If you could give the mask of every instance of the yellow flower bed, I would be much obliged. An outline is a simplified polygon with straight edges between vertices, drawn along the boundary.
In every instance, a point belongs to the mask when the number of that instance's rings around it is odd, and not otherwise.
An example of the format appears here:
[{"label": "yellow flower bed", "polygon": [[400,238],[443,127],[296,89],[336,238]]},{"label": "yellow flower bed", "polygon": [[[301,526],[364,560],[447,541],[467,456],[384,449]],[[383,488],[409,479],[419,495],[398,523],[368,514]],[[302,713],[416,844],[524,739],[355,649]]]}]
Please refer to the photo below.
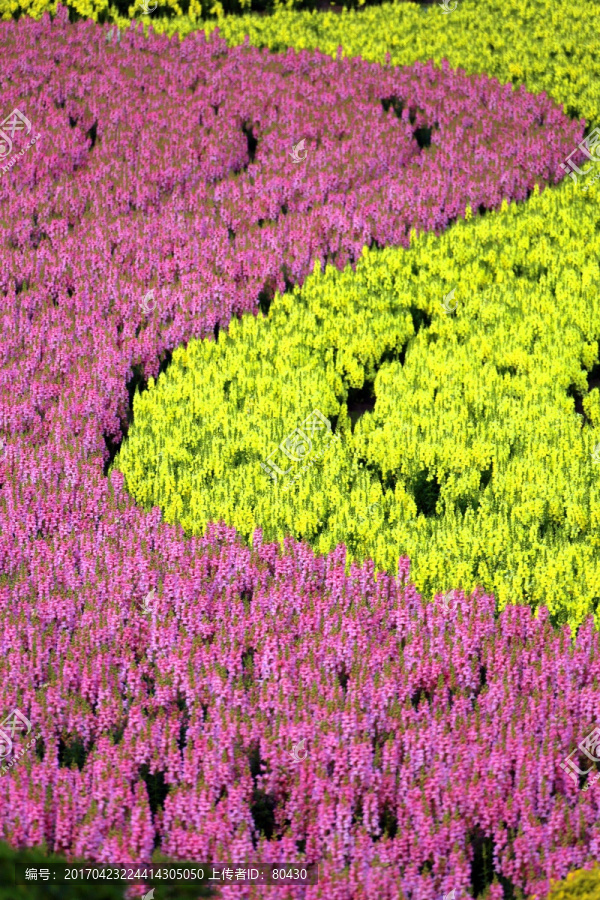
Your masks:
[{"label": "yellow flower bed", "polygon": [[[588,393],[587,373],[597,364],[600,327],[600,204],[568,182],[523,204],[452,226],[443,236],[413,235],[410,250],[365,251],[356,270],[315,272],[300,290],[275,298],[268,317],[247,315],[213,341],[192,342],[174,353],[170,370],[134,402],[134,424],[116,462],[138,502],[163,507],[167,519],[198,535],[210,521],[223,519],[249,539],[258,526],[271,541],[292,534],[324,554],[343,541],[354,559],[373,558],[378,569],[395,571],[399,554],[410,555],[416,586],[427,595],[460,587],[469,592],[479,584],[496,594],[501,609],[509,602],[546,603],[557,621],[578,625],[600,599],[600,461],[599,390]],[[260,465],[315,409],[336,422],[340,440],[306,469],[279,450],[272,460],[287,476],[272,483]],[[349,392],[373,381],[377,404],[353,428],[346,408]],[[455,314],[446,314],[441,300],[454,288]],[[313,455],[324,447],[322,434],[313,440]],[[583,415],[576,412],[576,398],[583,399]],[[430,318],[415,334],[415,322]]]}]

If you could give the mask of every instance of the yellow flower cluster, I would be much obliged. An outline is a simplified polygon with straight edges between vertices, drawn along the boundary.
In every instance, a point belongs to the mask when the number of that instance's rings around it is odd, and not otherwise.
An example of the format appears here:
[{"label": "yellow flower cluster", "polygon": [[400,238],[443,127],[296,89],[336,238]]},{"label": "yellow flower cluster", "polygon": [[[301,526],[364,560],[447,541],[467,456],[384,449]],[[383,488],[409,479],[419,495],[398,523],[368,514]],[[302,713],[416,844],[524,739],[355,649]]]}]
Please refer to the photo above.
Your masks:
[{"label": "yellow flower cluster", "polygon": [[548,900],[596,900],[600,895],[600,868],[596,867],[591,870],[580,870],[569,873],[565,880],[554,885],[548,896]]},{"label": "yellow flower cluster", "polygon": [[[256,527],[264,527],[266,539],[282,538],[288,533],[314,542],[323,553],[332,547],[332,529],[339,541],[351,534],[357,514],[381,496],[381,489],[357,456],[345,402],[349,387],[360,388],[365,380],[374,380],[381,355],[405,344],[414,331],[410,313],[400,298],[395,302],[390,291],[380,290],[365,304],[364,284],[356,283],[350,267],[342,274],[343,290],[338,290],[339,273],[328,269],[324,277],[312,276],[303,290],[276,297],[268,318],[249,316],[231,322],[227,333],[221,332],[218,341],[193,342],[175,351],[167,377],[161,375],[157,386],[134,398],[134,424],[117,460],[131,491],[141,503],[163,506],[167,520],[178,521],[192,533],[201,533],[209,521],[225,519],[249,539]],[[315,460],[299,478],[301,468],[282,452],[273,457],[281,443],[315,410],[337,422],[338,441],[329,446],[325,427],[315,429],[306,460]],[[270,458],[286,476],[273,483],[260,464]],[[364,543],[368,534],[365,526],[356,532],[355,541]]]},{"label": "yellow flower cluster", "polygon": [[[448,588],[471,591],[478,584],[495,593],[502,609],[508,602],[546,603],[558,621],[578,625],[600,599],[600,406],[597,388],[588,393],[587,373],[597,364],[600,329],[600,204],[569,181],[522,204],[453,225],[443,236],[413,235],[410,250],[365,251],[356,269],[315,271],[300,290],[275,298],[268,317],[247,315],[213,341],[192,342],[174,353],[171,369],[134,402],[134,424],[116,462],[138,502],[162,507],[169,522],[179,521],[190,533],[202,533],[208,521],[224,520],[250,539],[254,528],[263,527],[265,539],[302,538],[323,554],[344,541],[352,558],[372,557],[379,569],[395,571],[399,554],[410,555],[416,586],[428,596]],[[261,466],[269,459],[291,479],[302,465],[278,449],[315,409],[333,421],[340,442],[285,490],[282,477],[272,482]],[[347,398],[372,383],[377,405],[353,426]],[[442,299],[453,289],[456,313],[447,314]],[[316,435],[311,453],[321,449]]]}]

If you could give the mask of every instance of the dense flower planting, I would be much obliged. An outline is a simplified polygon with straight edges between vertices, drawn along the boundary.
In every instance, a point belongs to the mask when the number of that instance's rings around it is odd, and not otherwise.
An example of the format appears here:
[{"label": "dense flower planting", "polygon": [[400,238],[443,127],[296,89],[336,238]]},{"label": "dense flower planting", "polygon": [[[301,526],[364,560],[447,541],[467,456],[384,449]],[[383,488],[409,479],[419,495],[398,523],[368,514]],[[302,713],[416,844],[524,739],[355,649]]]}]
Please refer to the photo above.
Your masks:
[{"label": "dense flower planting", "polygon": [[[225,290],[232,309],[253,308],[256,295],[300,280],[317,259],[335,261],[340,267],[359,255],[364,245],[407,244],[410,228],[441,230],[470,204],[475,208],[497,208],[504,198],[524,199],[536,184],[554,183],[564,176],[560,164],[582,138],[583,126],[568,120],[552,101],[495,84],[486,78],[469,79],[445,66],[442,75],[429,65],[397,70],[303,53],[277,58],[249,47],[226,51],[222,41],[206,44],[198,34],[183,44],[129,31],[118,44],[105,42],[109,31],[82,24],[70,30],[68,38],[57,21],[51,27],[31,22],[4,25],[7,111],[22,102],[36,129],[47,133],[44,157],[32,151],[1,181],[10,198],[19,180],[26,183],[46,165],[56,131],[55,179],[61,170],[78,177],[66,180],[60,198],[53,189],[38,212],[39,196],[31,197],[41,222],[54,215],[73,224],[85,208],[97,231],[133,206],[148,213],[151,203],[169,199],[169,213],[187,215],[183,224],[161,222],[161,244],[153,253],[170,259],[169,266],[139,259],[137,232],[131,252],[140,286],[148,286],[152,277],[170,285],[194,273],[196,299],[213,297],[218,286]],[[36,68],[22,75],[22,55],[36,45]],[[306,159],[295,165],[289,152],[302,138]],[[115,262],[124,258],[128,232],[115,240]],[[196,259],[181,240],[191,236]],[[94,152],[86,153],[91,130]]]},{"label": "dense flower planting", "polygon": [[[597,529],[600,518],[600,391],[596,385],[600,328],[600,209],[596,200],[577,193],[570,182],[517,208],[414,241],[409,252],[366,253],[355,271],[316,273],[299,290],[275,299],[267,319],[246,316],[215,341],[193,342],[175,352],[171,368],[135,402],[135,423],[116,461],[139,503],[163,508],[168,521],[180,521],[186,531],[202,534],[208,522],[224,519],[248,540],[258,526],[271,541],[291,534],[326,554],[343,541],[354,559],[372,558],[378,567],[394,573],[399,550],[413,559],[416,586],[427,595],[460,586],[470,592],[479,584],[496,595],[501,606],[516,601],[547,605],[555,620],[577,626],[600,602],[600,570]],[[339,444],[319,457],[327,442],[323,430],[301,425],[315,408],[334,421]],[[351,427],[352,397],[371,388],[375,407]],[[546,262],[550,256],[566,259],[560,270],[548,272]],[[455,314],[447,314],[442,299],[454,289]]]},{"label": "dense flower planting", "polygon": [[[501,83],[525,84],[532,93],[546,92],[565,107],[568,114],[594,123],[600,119],[600,59],[596,53],[599,11],[597,0],[571,0],[568,5],[549,0],[489,0],[483,5],[476,0],[458,0],[452,15],[443,15],[437,2],[428,7],[411,2],[377,5],[356,13],[297,13],[286,8],[267,18],[254,15],[218,17],[218,21],[201,21],[199,0],[190,0],[188,15],[173,18],[160,15],[167,6],[178,14],[179,0],[166,0],[148,17],[138,3],[131,12],[158,33],[186,35],[202,28],[208,35],[217,28],[230,45],[242,44],[249,38],[251,44],[280,52],[290,49],[318,49],[335,58],[338,53],[384,64],[388,58],[395,65],[411,65],[416,61],[434,60],[438,67],[445,58],[452,66],[498,78]],[[112,6],[107,10],[105,0],[74,0],[68,4],[71,15],[118,22],[122,29],[132,24]],[[57,0],[0,0],[0,16],[9,20],[18,10],[37,17],[57,10]],[[219,12],[219,3],[210,1],[210,12]]]},{"label": "dense flower planting", "polygon": [[[600,11],[597,0],[570,0],[569,4],[548,0],[488,0],[450,0],[450,8],[457,4],[451,15],[443,14],[438,1],[427,7],[407,0],[368,7],[359,12],[344,10],[343,14],[291,11],[297,0],[271,0],[279,10],[274,16],[243,15],[221,17],[220,10],[235,0],[189,0],[187,15],[183,15],[180,0],[155,0],[157,9],[147,16],[139,2],[129,7],[130,15],[143,20],[146,27],[161,33],[186,35],[201,28],[211,34],[216,27],[230,45],[241,44],[249,38],[251,44],[282,52],[288,49],[318,49],[334,58],[342,47],[345,55],[385,64],[387,56],[394,65],[411,65],[416,61],[447,60],[452,68],[463,67],[468,72],[497,77],[501,83],[525,84],[532,93],[546,92],[564,106],[568,114],[594,123],[600,119],[600,58],[597,52]],[[70,16],[117,22],[122,29],[130,27],[130,18],[119,13],[119,5],[107,5],[106,0],[68,0]],[[40,17],[45,11],[56,12],[58,0],[0,0],[0,17],[7,19],[19,13]],[[254,0],[252,8],[261,7],[266,0]],[[201,20],[217,14],[217,19]]]},{"label": "dense flower planting", "polygon": [[[305,859],[321,861],[321,885],[306,892],[305,897],[398,897],[400,887],[410,896],[432,900],[453,887],[468,890],[475,847],[495,850],[498,868],[507,879],[531,890],[592,858],[598,852],[600,787],[596,784],[585,794],[568,780],[557,764],[594,724],[598,702],[599,640],[589,625],[581,630],[574,648],[566,631],[554,632],[545,613],[535,620],[527,609],[510,606],[496,623],[492,597],[457,597],[452,613],[420,599],[408,582],[408,561],[401,561],[399,578],[374,577],[372,564],[345,574],[342,548],[326,560],[289,541],[284,554],[256,538],[253,552],[238,546],[231,531],[213,527],[206,538],[183,543],[172,530],[130,508],[120,521],[106,520],[102,549],[91,530],[69,540],[72,550],[61,563],[50,553],[39,564],[39,580],[55,580],[59,563],[64,581],[74,586],[60,601],[23,605],[5,623],[3,652],[13,676],[4,689],[4,703],[24,706],[44,733],[44,760],[33,757],[15,776],[0,779],[2,833],[14,842],[47,842],[84,856],[143,858],[151,853],[155,833],[162,835],[162,852],[196,859],[246,857],[268,861],[294,860],[301,845]],[[153,822],[141,773],[163,773],[167,793],[163,808]],[[59,766],[75,742],[82,744],[81,770]],[[137,605],[150,587],[157,590],[151,611],[144,616]],[[115,508],[125,503],[117,473],[112,478]],[[296,763],[290,751],[305,739],[307,759]]]},{"label": "dense flower planting", "polygon": [[[545,92],[564,105],[568,114],[595,123],[600,119],[600,59],[597,53],[600,11],[598,0],[571,0],[568,5],[549,0],[487,0],[484,5],[476,0],[457,0],[457,8],[449,15],[443,13],[438,2],[426,8],[415,3],[385,4],[358,12],[319,15],[281,10],[273,17],[250,16],[228,17],[216,22],[196,23],[191,16],[170,20],[152,17],[151,27],[166,33],[183,33],[203,26],[208,34],[217,28],[230,45],[242,43],[248,38],[253,45],[268,47],[279,52],[291,47],[298,49],[318,49],[334,57],[343,46],[344,54],[382,63],[388,58],[394,65],[409,65],[418,60],[448,61],[452,67],[464,67],[468,72],[497,77],[502,83],[525,84],[534,93]],[[84,4],[100,3],[100,0],[80,0]]]},{"label": "dense flower planting", "polygon": [[[2,710],[23,709],[43,737],[0,781],[0,834],[15,846],[37,845],[108,861],[149,859],[157,839],[172,857],[320,861],[322,882],[315,888],[276,895],[333,898],[438,898],[442,890],[466,891],[491,856],[506,881],[533,891],[598,857],[598,785],[581,794],[558,765],[594,725],[598,701],[598,636],[586,622],[573,645],[567,631],[552,631],[547,613],[509,606],[496,622],[492,596],[460,593],[451,615],[417,594],[403,559],[397,576],[377,575],[372,562],[346,570],[343,546],[322,559],[289,539],[283,550],[255,533],[250,550],[230,528],[212,524],[204,537],[190,538],[134,504],[118,471],[105,478],[106,436],[118,441],[126,427],[129,388],[157,373],[165,352],[194,337],[203,338],[291,282],[302,281],[315,259],[343,265],[371,241],[407,244],[408,228],[441,230],[468,205],[490,207],[556,180],[558,165],[582,137],[582,124],[567,122],[547,99],[507,94],[489,82],[427,65],[408,74],[292,53],[282,62],[248,47],[229,54],[221,42],[147,40],[134,31],[113,45],[90,23],[70,28],[62,12],[56,22],[2,24],[4,113],[21,108],[41,137],[0,180],[3,310],[0,483],[0,689]],[[290,100],[275,119],[272,92],[283,85],[307,96]],[[305,136],[311,154],[302,170],[287,157],[292,144]],[[369,137],[360,144],[348,115],[351,102],[359,110]],[[448,122],[435,95],[449,88],[457,109]],[[151,315],[139,303],[150,286],[160,299]],[[305,739],[309,756],[298,764],[291,756],[292,745]],[[396,173],[402,172],[419,202],[410,204]],[[156,606],[144,613],[141,602],[155,588]],[[331,103],[329,122],[315,97]],[[594,283],[591,265],[582,276],[586,287]],[[491,900],[502,897],[502,884],[492,885]]]}]

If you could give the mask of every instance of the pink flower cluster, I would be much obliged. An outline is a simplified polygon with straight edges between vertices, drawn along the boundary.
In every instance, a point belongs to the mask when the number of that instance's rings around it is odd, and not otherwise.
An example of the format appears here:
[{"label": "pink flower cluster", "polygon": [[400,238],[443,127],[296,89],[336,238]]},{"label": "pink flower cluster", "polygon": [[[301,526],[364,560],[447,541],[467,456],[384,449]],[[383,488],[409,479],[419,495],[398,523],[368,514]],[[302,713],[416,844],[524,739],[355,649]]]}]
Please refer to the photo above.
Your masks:
[{"label": "pink flower cluster", "polygon": [[[118,473],[103,475],[112,439],[119,441],[127,427],[130,388],[157,371],[169,350],[192,337],[207,337],[234,314],[256,308],[260,292],[301,280],[319,257],[344,265],[368,243],[406,243],[409,228],[442,228],[467,205],[491,207],[559,177],[559,165],[583,132],[546,99],[428,65],[400,71],[305,53],[278,57],[246,46],[229,52],[222,41],[195,36],[181,42],[131,31],[113,46],[92,22],[69,25],[64,7],[55,20],[1,22],[3,118],[17,107],[42,139],[0,179],[0,432],[7,450],[0,460],[0,719],[18,707],[44,739],[0,779],[0,835],[16,846],[38,845],[115,864],[149,859],[158,835],[164,854],[206,862],[320,862],[319,887],[269,890],[279,898],[398,898],[400,887],[411,900],[438,900],[441,891],[466,890],[476,846],[493,839],[497,868],[513,883],[531,888],[599,856],[598,785],[579,793],[558,765],[594,725],[598,707],[598,637],[586,625],[575,645],[527,609],[510,608],[495,622],[491,597],[461,598],[459,618],[445,618],[409,586],[407,561],[400,560],[401,580],[377,576],[368,563],[344,576],[344,547],[322,560],[302,545],[242,547],[231,530],[217,524],[199,541],[134,506]],[[153,814],[145,779],[162,775],[169,792]],[[159,287],[161,300],[150,314],[139,305],[149,288]],[[64,765],[77,741],[86,750],[80,767]],[[290,148],[304,137],[307,161],[294,164]],[[380,102],[395,97],[405,105],[400,120]],[[431,147],[419,147],[414,131],[431,127]],[[154,588],[158,607],[146,614],[141,603]],[[308,755],[298,764],[290,752],[303,739]]]},{"label": "pink flower cluster", "polygon": [[[30,845],[45,839],[52,848],[107,862],[148,860],[158,833],[164,854],[200,862],[319,862],[319,886],[276,890],[277,896],[343,900],[408,897],[435,900],[452,889],[466,896],[476,841],[489,841],[498,869],[510,882],[532,891],[597,857],[600,847],[600,786],[580,792],[559,766],[595,723],[600,699],[600,641],[590,624],[582,628],[573,647],[567,630],[553,631],[544,609],[537,620],[528,608],[508,607],[496,622],[493,597],[459,595],[454,614],[419,597],[409,582],[408,560],[400,560],[398,579],[375,575],[371,564],[344,572],[344,547],[324,559],[290,540],[284,549],[262,543],[257,531],[253,551],[240,546],[232,529],[213,525],[205,538],[183,542],[173,527],[160,525],[158,511],[145,518],[129,506],[120,473],[114,473],[103,521],[53,539],[36,541],[35,570],[15,590],[2,587],[3,707],[20,706],[44,735],[44,760],[34,758],[0,781],[0,830],[13,844]],[[163,775],[168,792],[163,807],[152,817],[141,768]],[[61,767],[60,746],[77,736],[89,752],[81,770]],[[223,897],[261,897],[260,890],[238,887],[222,890]],[[270,838],[260,835],[253,816],[261,806]],[[156,590],[151,613],[142,613],[143,597]],[[300,763],[291,753],[304,740]]]},{"label": "pink flower cluster", "polygon": [[[196,34],[182,42],[126,30],[119,44],[106,43],[107,31],[90,22],[69,26],[61,15],[54,21],[2,23],[5,109],[21,108],[44,138],[0,185],[2,205],[17,203],[21,215],[38,216],[37,240],[60,238],[71,259],[70,245],[80,246],[82,225],[91,223],[97,240],[104,234],[115,264],[127,269],[143,291],[146,283],[196,285],[201,272],[203,289],[193,293],[205,303],[224,293],[233,309],[252,309],[259,293],[301,281],[316,259],[333,261],[341,267],[358,258],[364,245],[408,245],[410,229],[441,231],[470,205],[473,209],[498,207],[503,198],[523,200],[538,182],[542,186],[562,180],[560,164],[583,133],[583,125],[570,121],[553,101],[482,76],[469,77],[444,63],[440,72],[430,63],[399,69],[293,50],[280,57],[247,45],[228,50],[223,41]],[[293,163],[292,145],[304,140],[306,160]],[[29,203],[14,196],[34,187]],[[146,213],[142,224],[133,209]]]}]

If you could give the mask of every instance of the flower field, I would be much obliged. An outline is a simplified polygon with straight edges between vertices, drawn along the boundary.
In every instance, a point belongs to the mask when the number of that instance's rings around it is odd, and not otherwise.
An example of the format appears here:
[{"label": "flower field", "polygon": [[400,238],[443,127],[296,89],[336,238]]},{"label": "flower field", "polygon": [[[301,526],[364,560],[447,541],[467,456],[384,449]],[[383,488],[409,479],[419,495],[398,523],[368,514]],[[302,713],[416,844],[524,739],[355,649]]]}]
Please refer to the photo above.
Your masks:
[{"label": "flower field", "polygon": [[[600,897],[600,729],[597,712],[600,699],[600,141],[600,2],[459,2],[452,12],[405,3],[330,14],[279,8],[267,15],[222,15],[222,6],[163,4],[153,17],[87,0],[63,6],[0,0],[0,294],[0,843],[0,882],[9,856],[136,866],[154,861],[319,867],[313,885],[212,884],[207,888],[129,885],[126,897],[201,897],[291,900],[589,900]],[[9,885],[6,899],[37,898],[41,885]],[[82,885],[61,896],[112,898]]]}]

